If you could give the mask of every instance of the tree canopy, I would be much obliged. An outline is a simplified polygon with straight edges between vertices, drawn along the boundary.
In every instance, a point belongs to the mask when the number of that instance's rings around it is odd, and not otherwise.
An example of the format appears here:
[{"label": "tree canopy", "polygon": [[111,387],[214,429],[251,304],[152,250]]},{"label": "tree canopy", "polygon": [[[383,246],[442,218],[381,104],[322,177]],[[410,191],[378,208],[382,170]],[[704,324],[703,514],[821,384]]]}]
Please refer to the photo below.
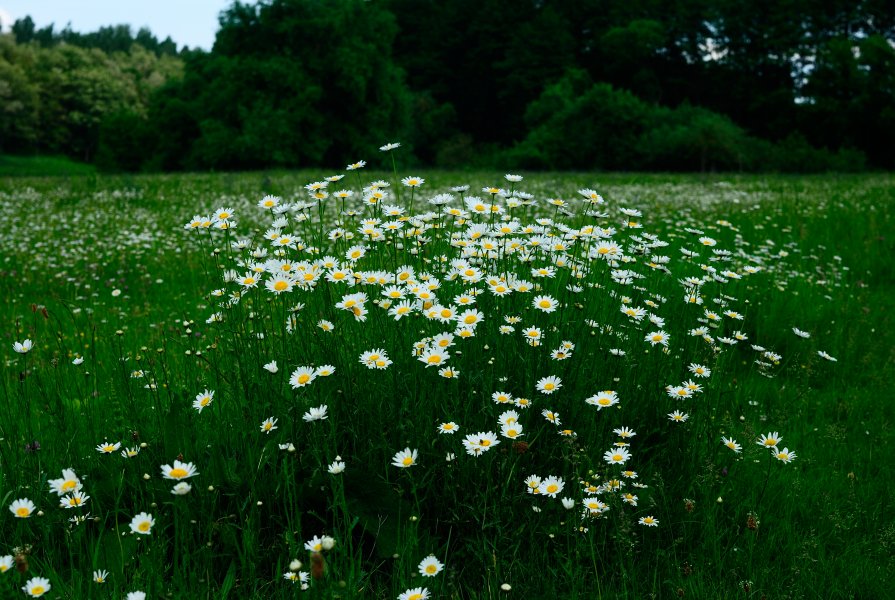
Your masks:
[{"label": "tree canopy", "polygon": [[235,169],[343,164],[372,156],[383,141],[401,139],[412,161],[443,166],[514,166],[587,169],[774,170],[895,168],[895,4],[881,0],[667,0],[454,0],[448,3],[431,0],[264,0],[254,4],[234,2],[222,15],[212,51],[178,50],[175,43],[119,24],[90,33],[36,27],[30,18],[20,19],[0,41],[0,151],[62,153],[112,169]]}]

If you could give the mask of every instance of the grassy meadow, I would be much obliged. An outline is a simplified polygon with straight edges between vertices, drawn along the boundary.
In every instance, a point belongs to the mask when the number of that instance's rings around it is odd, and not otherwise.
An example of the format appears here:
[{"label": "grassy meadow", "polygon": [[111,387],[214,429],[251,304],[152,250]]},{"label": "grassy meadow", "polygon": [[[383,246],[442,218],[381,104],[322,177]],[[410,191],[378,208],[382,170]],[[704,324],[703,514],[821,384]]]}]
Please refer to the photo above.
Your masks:
[{"label": "grassy meadow", "polygon": [[886,598],[895,579],[895,520],[892,516],[895,274],[892,266],[895,182],[891,175],[790,177],[778,176],[527,173],[408,172],[398,169],[191,175],[0,177],[0,404],[0,599],[30,597],[85,599],[151,598],[496,598]]}]

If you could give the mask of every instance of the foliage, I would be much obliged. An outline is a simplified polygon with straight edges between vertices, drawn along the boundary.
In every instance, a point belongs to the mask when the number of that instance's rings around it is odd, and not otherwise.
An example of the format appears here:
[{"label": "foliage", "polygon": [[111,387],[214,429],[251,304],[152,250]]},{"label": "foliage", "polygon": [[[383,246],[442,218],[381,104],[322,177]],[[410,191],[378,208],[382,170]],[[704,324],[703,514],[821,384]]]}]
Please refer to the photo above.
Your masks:
[{"label": "foliage", "polygon": [[[516,164],[568,169],[588,165],[631,170],[815,170],[895,167],[889,141],[895,134],[895,4],[872,0],[845,2],[697,0],[609,3],[592,0],[383,0],[379,2],[320,0],[266,0],[252,4],[235,2],[221,14],[216,44],[209,52],[177,49],[173,42],[119,24],[88,33],[37,27],[30,18],[19,19],[2,44],[0,63],[0,136],[3,152],[52,152],[98,163],[110,170],[225,169],[342,165],[374,150],[378,139],[401,139],[412,154],[405,160],[441,166]],[[588,98],[545,99],[571,70],[589,79]],[[144,119],[133,141],[111,131],[124,112]],[[603,140],[566,140],[585,151],[586,157],[562,148],[563,136],[616,135]],[[565,108],[549,124],[536,114],[558,99]]]}]

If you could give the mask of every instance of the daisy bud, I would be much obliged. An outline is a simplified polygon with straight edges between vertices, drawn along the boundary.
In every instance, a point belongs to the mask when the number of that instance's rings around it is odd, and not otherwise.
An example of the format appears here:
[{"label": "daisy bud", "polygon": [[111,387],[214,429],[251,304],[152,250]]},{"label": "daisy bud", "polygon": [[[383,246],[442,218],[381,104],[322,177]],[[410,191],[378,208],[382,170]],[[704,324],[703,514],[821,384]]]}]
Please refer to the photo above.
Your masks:
[{"label": "daisy bud", "polygon": [[510,591],[512,588],[510,584],[506,583],[505,583],[500,586],[502,591]]},{"label": "daisy bud", "polygon": [[290,571],[296,572],[300,570],[302,567],[302,563],[299,559],[295,559],[293,560],[292,560],[289,566]]}]

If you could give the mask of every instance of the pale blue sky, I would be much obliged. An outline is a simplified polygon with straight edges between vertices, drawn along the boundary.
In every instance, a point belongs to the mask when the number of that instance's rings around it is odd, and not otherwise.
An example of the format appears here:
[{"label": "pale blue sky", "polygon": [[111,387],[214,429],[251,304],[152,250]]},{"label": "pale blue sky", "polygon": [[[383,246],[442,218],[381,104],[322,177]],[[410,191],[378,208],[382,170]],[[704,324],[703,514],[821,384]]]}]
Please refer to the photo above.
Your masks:
[{"label": "pale blue sky", "polygon": [[40,29],[54,22],[56,30],[60,30],[70,23],[73,30],[80,32],[94,31],[102,26],[124,24],[130,24],[135,34],[140,27],[147,26],[160,40],[169,36],[180,46],[211,48],[218,25],[217,17],[220,11],[231,5],[231,0],[0,0],[0,20],[5,32],[16,19],[30,15]]}]

